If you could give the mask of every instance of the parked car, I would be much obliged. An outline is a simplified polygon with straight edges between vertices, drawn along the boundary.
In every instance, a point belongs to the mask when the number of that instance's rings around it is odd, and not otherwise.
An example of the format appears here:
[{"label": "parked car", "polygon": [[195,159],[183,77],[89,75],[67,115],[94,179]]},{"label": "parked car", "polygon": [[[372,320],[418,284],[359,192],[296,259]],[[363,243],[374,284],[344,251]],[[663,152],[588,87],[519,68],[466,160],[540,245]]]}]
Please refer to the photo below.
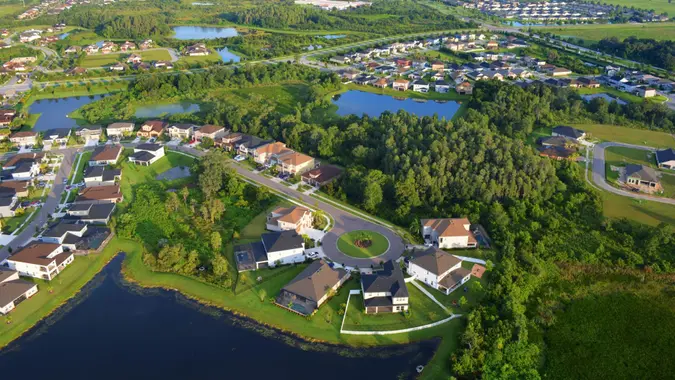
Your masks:
[{"label": "parked car", "polygon": [[238,162],[244,161],[246,159],[245,157],[241,155],[238,155],[234,157],[234,160]]}]

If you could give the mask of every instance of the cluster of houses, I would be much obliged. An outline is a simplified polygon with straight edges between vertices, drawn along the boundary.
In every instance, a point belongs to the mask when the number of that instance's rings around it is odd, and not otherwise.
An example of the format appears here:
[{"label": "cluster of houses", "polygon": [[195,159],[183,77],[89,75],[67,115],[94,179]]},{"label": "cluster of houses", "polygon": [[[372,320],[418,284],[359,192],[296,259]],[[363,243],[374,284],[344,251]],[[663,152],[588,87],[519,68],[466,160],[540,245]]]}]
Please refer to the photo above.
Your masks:
[{"label": "cluster of houses", "polygon": [[636,95],[645,98],[656,96],[659,89],[665,92],[672,92],[675,88],[675,82],[649,74],[638,71],[626,70],[611,66],[606,66],[604,75],[597,77],[597,80],[604,85],[614,88],[620,91]]},{"label": "cluster of houses", "polygon": [[586,136],[585,132],[569,126],[564,126],[557,126],[552,129],[552,136],[540,138],[537,142],[539,146],[538,149],[541,156],[547,157],[558,160],[572,160],[578,158],[579,144]]},{"label": "cluster of houses", "polygon": [[668,16],[657,15],[653,12],[645,12],[618,6],[596,2],[578,1],[555,1],[527,2],[511,0],[467,0],[455,0],[450,3],[469,9],[477,9],[486,14],[510,20],[517,20],[543,22],[559,22],[601,20],[608,19],[618,11],[628,18],[643,21],[668,21]]},{"label": "cluster of houses", "polygon": [[89,4],[90,0],[68,0],[64,1],[50,0],[43,0],[37,5],[17,15],[17,20],[32,20],[44,14],[54,16],[59,14],[66,10],[71,8],[76,5],[81,4]]},{"label": "cluster of houses", "polygon": [[33,56],[28,57],[17,57],[13,58],[6,62],[2,64],[1,73],[15,72],[25,72],[30,70],[31,65],[37,61],[37,57]]},{"label": "cluster of houses", "polygon": [[302,5],[309,5],[318,7],[325,10],[344,10],[348,9],[361,7],[365,6],[369,6],[373,3],[369,2],[359,1],[350,1],[348,2],[332,0],[295,0],[295,4]]},{"label": "cluster of houses", "polygon": [[43,153],[34,153],[21,153],[14,155],[2,164],[2,170],[0,174],[0,211],[0,217],[4,218],[15,216],[17,211],[23,207],[20,199],[28,197],[30,189],[36,185],[40,179],[41,174],[51,168],[57,167],[60,163],[60,157],[55,155]]}]

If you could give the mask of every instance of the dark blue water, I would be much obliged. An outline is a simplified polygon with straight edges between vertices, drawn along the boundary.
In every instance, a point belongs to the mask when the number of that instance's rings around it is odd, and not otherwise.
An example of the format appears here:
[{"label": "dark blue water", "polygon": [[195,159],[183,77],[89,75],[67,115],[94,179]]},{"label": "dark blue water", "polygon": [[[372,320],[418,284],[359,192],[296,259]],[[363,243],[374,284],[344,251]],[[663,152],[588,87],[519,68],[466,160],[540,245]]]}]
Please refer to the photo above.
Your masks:
[{"label": "dark blue water", "polygon": [[136,109],[135,116],[141,118],[150,118],[179,113],[193,113],[199,111],[201,107],[197,104],[188,102],[178,102],[180,103],[159,104],[155,104],[143,106],[138,106]]},{"label": "dark blue water", "polygon": [[218,51],[219,56],[220,55],[224,62],[240,62],[240,57],[237,55],[231,52],[225,47],[219,50]]},{"label": "dark blue water", "polygon": [[43,131],[55,128],[73,128],[77,126],[74,120],[66,116],[79,108],[94,101],[102,99],[106,95],[96,95],[91,97],[87,96],[37,100],[30,106],[28,112],[32,114],[41,114],[32,130],[37,131]]},{"label": "dark blue water", "polygon": [[181,40],[192,40],[209,39],[233,37],[239,35],[235,28],[212,27],[190,26],[178,26],[173,28],[175,35],[172,37]]},{"label": "dark blue water", "polygon": [[426,342],[410,345],[364,350],[303,342],[216,309],[202,306],[172,291],[142,289],[127,283],[121,278],[120,270],[123,259],[120,255],[88,284],[80,295],[66,304],[51,317],[41,322],[27,334],[0,351],[0,365],[3,379],[37,378],[54,379],[324,379],[386,379],[409,378],[417,365],[426,363],[434,352],[436,342]]},{"label": "dark blue water", "polygon": [[353,114],[360,115],[365,114],[372,117],[376,117],[380,115],[385,111],[396,112],[401,109],[419,116],[430,116],[437,114],[439,118],[445,117],[448,120],[452,118],[459,108],[460,104],[454,101],[449,101],[442,103],[434,101],[421,101],[408,98],[399,100],[391,96],[352,90],[336,96],[332,102],[338,106],[337,113],[342,116]]}]

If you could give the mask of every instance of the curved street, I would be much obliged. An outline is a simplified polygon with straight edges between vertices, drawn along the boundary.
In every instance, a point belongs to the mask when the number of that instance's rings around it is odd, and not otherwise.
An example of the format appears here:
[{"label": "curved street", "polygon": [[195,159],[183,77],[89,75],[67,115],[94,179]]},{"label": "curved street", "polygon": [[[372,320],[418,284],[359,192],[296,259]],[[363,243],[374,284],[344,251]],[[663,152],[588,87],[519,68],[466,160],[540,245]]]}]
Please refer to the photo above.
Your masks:
[{"label": "curved street", "polygon": [[622,147],[645,150],[652,152],[656,150],[654,148],[630,144],[611,142],[606,142],[597,144],[593,147],[592,180],[594,184],[595,184],[604,190],[615,194],[636,199],[646,200],[663,203],[675,205],[675,199],[670,198],[658,197],[632,192],[619,189],[608,184],[605,177],[605,149],[609,147]]}]

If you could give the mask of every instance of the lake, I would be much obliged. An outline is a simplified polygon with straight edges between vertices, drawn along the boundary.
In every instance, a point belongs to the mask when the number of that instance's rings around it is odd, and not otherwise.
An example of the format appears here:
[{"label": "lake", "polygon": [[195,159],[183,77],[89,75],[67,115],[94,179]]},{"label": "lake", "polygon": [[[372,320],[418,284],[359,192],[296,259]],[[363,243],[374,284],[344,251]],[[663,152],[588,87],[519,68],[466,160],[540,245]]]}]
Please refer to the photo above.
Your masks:
[{"label": "lake", "polygon": [[177,26],[172,28],[175,33],[174,38],[181,40],[197,40],[206,39],[225,38],[237,36],[238,32],[235,28],[213,27],[191,26]]},{"label": "lake", "polygon": [[323,38],[328,39],[339,39],[344,38],[347,36],[345,35],[324,35]]},{"label": "lake", "polygon": [[29,368],[30,378],[111,379],[316,379],[328,380],[412,378],[416,366],[428,362],[436,347],[436,341],[429,341],[403,346],[386,347],[366,350],[304,342],[216,308],[203,306],[173,291],[140,288],[125,281],[120,272],[123,259],[121,255],[112,260],[77,296],[0,352],[0,365],[4,379],[24,379]]},{"label": "lake", "polygon": [[240,57],[237,55],[231,52],[225,47],[219,50],[218,51],[219,56],[220,55],[224,62],[240,62]]},{"label": "lake", "polygon": [[77,126],[76,121],[66,116],[79,108],[94,101],[101,99],[107,95],[96,95],[94,96],[87,96],[37,100],[29,106],[28,112],[32,114],[41,114],[32,130],[35,131],[45,131],[54,128],[72,128]]},{"label": "lake", "polygon": [[201,109],[198,104],[187,102],[179,102],[181,103],[156,104],[140,106],[136,107],[135,116],[141,118],[150,118],[179,113],[192,113],[197,112]]},{"label": "lake", "polygon": [[437,114],[439,118],[451,119],[460,107],[460,103],[453,101],[445,101],[441,102],[433,101],[416,100],[409,98],[399,100],[391,96],[377,94],[354,90],[350,90],[333,98],[333,103],[338,106],[337,113],[342,116],[353,114],[360,116],[364,114],[373,117],[377,117],[386,111],[395,112],[402,109],[410,113],[413,113],[419,116],[430,116]]}]

